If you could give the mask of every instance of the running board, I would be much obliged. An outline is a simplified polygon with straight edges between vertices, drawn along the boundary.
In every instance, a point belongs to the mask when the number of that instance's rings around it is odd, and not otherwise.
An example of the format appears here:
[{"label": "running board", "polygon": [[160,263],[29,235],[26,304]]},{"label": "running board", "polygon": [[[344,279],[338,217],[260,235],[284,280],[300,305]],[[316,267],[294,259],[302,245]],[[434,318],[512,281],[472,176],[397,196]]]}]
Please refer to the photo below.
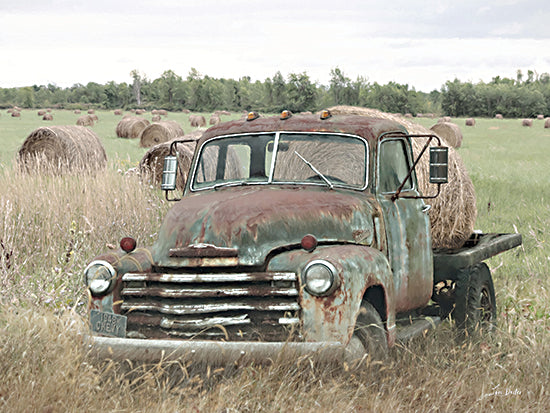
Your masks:
[{"label": "running board", "polygon": [[432,329],[438,326],[441,322],[441,318],[436,316],[432,317],[428,317],[416,319],[409,322],[408,321],[402,324],[398,323],[397,326],[396,340],[402,343],[411,340],[411,339],[420,335],[427,331]]}]

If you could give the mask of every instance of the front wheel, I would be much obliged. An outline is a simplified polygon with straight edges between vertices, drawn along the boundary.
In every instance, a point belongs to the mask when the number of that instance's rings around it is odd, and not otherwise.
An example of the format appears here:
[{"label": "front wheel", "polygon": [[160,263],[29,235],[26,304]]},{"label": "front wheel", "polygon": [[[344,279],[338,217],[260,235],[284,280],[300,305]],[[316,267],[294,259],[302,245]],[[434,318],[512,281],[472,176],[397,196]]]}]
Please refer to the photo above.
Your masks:
[{"label": "front wheel", "polygon": [[470,336],[493,330],[496,323],[497,312],[494,287],[492,277],[488,266],[483,262],[461,272],[457,281],[455,297],[456,299],[453,314],[459,333],[463,336]]},{"label": "front wheel", "polygon": [[354,333],[346,350],[346,357],[347,361],[356,361],[360,360],[366,356],[370,356],[372,360],[382,360],[388,355],[388,349],[386,333],[381,317],[375,308],[368,302],[363,302],[358,316],[356,322]]}]

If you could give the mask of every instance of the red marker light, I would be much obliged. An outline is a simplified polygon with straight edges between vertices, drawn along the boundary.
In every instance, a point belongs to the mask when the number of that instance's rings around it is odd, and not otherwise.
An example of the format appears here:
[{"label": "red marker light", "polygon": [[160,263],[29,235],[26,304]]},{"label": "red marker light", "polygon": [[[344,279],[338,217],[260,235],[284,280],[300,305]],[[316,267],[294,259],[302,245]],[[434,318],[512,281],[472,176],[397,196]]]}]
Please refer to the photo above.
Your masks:
[{"label": "red marker light", "polygon": [[313,235],[309,234],[305,236],[304,236],[301,241],[301,245],[303,249],[309,252],[312,252],[316,248],[318,244],[317,240]]},{"label": "red marker light", "polygon": [[135,239],[134,239],[130,237],[123,237],[120,242],[120,246],[122,250],[128,253],[132,252],[136,247],[137,243],[136,243]]}]

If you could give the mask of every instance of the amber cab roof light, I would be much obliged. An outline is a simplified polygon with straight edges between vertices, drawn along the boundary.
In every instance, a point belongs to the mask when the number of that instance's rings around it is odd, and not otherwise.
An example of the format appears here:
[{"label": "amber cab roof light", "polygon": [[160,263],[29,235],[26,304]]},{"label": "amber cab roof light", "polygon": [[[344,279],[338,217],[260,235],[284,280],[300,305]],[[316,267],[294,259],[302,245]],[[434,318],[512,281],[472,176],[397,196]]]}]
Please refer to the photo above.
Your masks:
[{"label": "amber cab roof light", "polygon": [[247,114],[247,121],[251,121],[256,119],[259,118],[260,115],[256,112],[254,111],[252,111]]},{"label": "amber cab roof light", "polygon": [[320,117],[321,121],[322,120],[328,119],[333,116],[332,115],[330,111],[325,109],[321,112]]},{"label": "amber cab roof light", "polygon": [[281,113],[280,119],[283,120],[289,119],[293,115],[291,111],[289,110],[283,110]]}]

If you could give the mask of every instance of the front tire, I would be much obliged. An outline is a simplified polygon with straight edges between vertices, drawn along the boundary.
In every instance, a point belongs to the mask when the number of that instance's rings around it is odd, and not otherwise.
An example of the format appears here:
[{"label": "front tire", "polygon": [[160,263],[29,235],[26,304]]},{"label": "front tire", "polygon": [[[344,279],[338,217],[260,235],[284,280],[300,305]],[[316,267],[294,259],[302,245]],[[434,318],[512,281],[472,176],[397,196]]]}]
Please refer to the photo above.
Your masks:
[{"label": "front tire", "polygon": [[493,280],[488,266],[484,263],[479,263],[461,272],[457,281],[456,288],[456,300],[453,315],[456,325],[461,336],[475,336],[493,330],[496,324],[497,312]]},{"label": "front tire", "polygon": [[387,357],[388,352],[387,337],[383,322],[377,310],[368,302],[363,302],[360,309],[356,322],[354,333],[347,348],[346,357],[347,361],[357,361],[370,356],[371,360],[381,360]]}]

